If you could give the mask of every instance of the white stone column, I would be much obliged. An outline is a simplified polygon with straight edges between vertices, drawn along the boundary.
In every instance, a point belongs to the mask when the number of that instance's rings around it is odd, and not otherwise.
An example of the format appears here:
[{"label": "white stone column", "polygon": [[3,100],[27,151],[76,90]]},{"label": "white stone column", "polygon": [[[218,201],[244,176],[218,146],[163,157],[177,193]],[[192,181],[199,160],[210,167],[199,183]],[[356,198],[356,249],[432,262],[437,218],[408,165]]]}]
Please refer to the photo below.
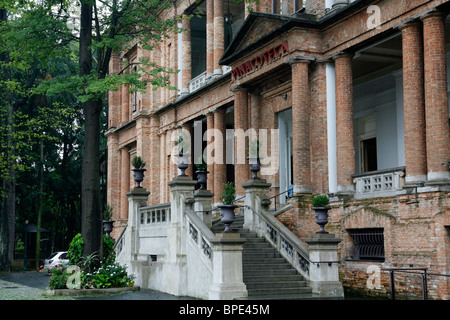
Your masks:
[{"label": "white stone column", "polygon": [[328,63],[326,66],[326,83],[327,105],[327,128],[328,150],[328,167],[329,193],[337,193],[337,151],[336,128],[336,82],[335,69],[334,64]]}]

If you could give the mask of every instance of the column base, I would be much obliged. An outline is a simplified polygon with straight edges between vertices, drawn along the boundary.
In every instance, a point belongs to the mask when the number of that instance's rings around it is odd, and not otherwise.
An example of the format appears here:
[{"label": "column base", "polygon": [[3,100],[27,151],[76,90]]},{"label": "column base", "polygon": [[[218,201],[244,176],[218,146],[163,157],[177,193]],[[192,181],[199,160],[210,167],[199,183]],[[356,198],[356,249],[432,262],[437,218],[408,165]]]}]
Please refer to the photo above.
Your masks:
[{"label": "column base", "polygon": [[293,194],[299,194],[304,193],[311,194],[312,192],[312,190],[311,186],[305,186],[293,185]]},{"label": "column base", "polygon": [[426,185],[446,185],[450,184],[450,172],[429,172],[427,176],[428,179],[427,180]]}]

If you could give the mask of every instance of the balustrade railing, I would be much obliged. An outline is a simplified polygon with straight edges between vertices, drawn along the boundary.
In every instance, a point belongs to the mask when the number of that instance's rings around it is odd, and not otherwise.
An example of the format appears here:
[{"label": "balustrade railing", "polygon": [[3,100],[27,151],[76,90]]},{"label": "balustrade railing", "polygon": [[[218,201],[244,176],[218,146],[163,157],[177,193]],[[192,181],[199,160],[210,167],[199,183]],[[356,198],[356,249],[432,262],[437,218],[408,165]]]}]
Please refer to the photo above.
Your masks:
[{"label": "balustrade railing", "polygon": [[206,82],[206,71],[205,71],[191,80],[188,84],[189,84],[189,92],[191,93],[201,88]]},{"label": "balustrade railing", "polygon": [[402,167],[395,168],[375,171],[358,174],[353,175],[354,181],[356,185],[356,191],[355,198],[366,198],[384,196],[392,196],[396,191],[401,190],[404,184],[405,169],[406,168]]},{"label": "balustrade railing", "polygon": [[211,242],[215,237],[214,233],[203,223],[196,213],[191,210],[186,210],[187,223],[188,227],[188,232],[190,239],[194,243],[196,248],[202,253],[204,257],[211,261],[212,255],[212,247]]},{"label": "balustrade railing", "polygon": [[151,225],[170,222],[170,214],[171,212],[170,203],[163,203],[165,204],[160,204],[152,206],[147,207],[143,207],[139,209],[140,224],[141,226],[146,225]]}]

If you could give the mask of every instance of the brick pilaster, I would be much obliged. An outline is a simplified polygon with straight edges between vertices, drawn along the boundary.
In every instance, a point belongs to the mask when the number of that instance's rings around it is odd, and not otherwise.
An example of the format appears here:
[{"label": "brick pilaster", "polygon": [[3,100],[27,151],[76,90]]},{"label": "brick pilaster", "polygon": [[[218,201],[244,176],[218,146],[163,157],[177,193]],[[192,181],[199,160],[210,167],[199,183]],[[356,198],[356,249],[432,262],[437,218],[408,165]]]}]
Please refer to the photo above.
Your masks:
[{"label": "brick pilaster", "polygon": [[234,119],[235,141],[235,172],[234,174],[235,178],[236,194],[240,196],[244,195],[244,190],[242,186],[249,177],[249,167],[246,160],[247,156],[247,148],[248,142],[241,143],[248,140],[242,136],[248,130],[248,89],[238,86],[231,88],[234,93]]},{"label": "brick pilaster", "polygon": [[423,53],[422,48],[422,29],[419,22],[411,22],[404,25],[399,29],[402,31],[403,65],[404,117],[405,134],[405,155],[406,177],[406,184],[414,184],[419,182],[423,182],[426,178],[426,162],[425,122],[424,105]]},{"label": "brick pilaster", "polygon": [[206,63],[207,67],[206,71],[208,76],[212,75],[214,71],[214,0],[206,0],[206,38],[207,36],[206,43],[207,49]]},{"label": "brick pilaster", "polygon": [[120,149],[121,158],[120,177],[120,187],[121,191],[120,196],[120,219],[128,219],[128,201],[127,194],[130,190],[130,177],[131,173],[130,164],[130,156],[129,149],[125,147]]},{"label": "brick pilaster", "polygon": [[347,54],[340,54],[334,57],[336,78],[336,123],[337,163],[337,171],[338,192],[343,193],[355,191],[352,176],[355,172],[355,160],[353,118],[353,92],[352,69],[352,56]]},{"label": "brick pilaster", "polygon": [[183,52],[182,59],[182,93],[189,93],[189,82],[192,77],[192,72],[191,49],[191,26],[190,19],[184,15],[182,21],[183,34],[182,37],[182,48]]},{"label": "brick pilaster", "polygon": [[160,150],[160,140],[158,135],[159,123],[159,117],[156,115],[150,115],[150,126],[149,147],[151,148],[149,156],[147,172],[148,178],[150,182],[150,189],[155,190],[155,191],[150,194],[150,205],[160,204],[160,193],[156,192],[155,187],[159,184],[161,177],[161,171],[160,156],[158,150]]},{"label": "brick pilaster", "polygon": [[450,142],[447,85],[447,67],[445,41],[445,16],[439,12],[432,12],[422,17],[424,38],[424,61],[425,83],[425,104],[426,134],[427,166],[428,182],[435,182],[443,180],[448,182],[450,179],[449,167],[447,162],[450,157]]},{"label": "brick pilaster", "polygon": [[218,75],[222,74],[222,70],[219,64],[220,59],[224,52],[224,25],[223,4],[223,0],[214,0],[214,74],[218,74]]},{"label": "brick pilaster", "polygon": [[[108,128],[117,127],[120,120],[121,91],[119,90],[115,91],[109,91],[108,94],[109,109],[108,116]],[[121,70],[121,64],[120,59],[116,54],[112,54],[111,59],[110,65],[109,67],[110,73],[115,74],[119,73]]]},{"label": "brick pilaster", "polygon": [[[127,85],[123,85],[121,88],[121,123],[122,125],[129,121],[129,89]],[[124,58],[123,61],[123,65],[126,65],[128,62],[128,60]]]},{"label": "brick pilaster", "polygon": [[[207,125],[207,148],[211,150],[211,148],[214,149],[214,139],[213,132],[215,123],[214,120],[214,116],[213,112],[208,112],[206,113]],[[215,190],[214,189],[214,164],[212,160],[213,159],[203,159],[207,161],[207,168],[210,173],[208,174],[207,179],[207,189],[211,191]],[[207,155],[212,154],[208,150]],[[194,158],[194,162],[198,161]]]},{"label": "brick pilaster", "polygon": [[119,173],[120,165],[120,154],[118,150],[118,135],[114,133],[108,133],[107,136],[108,160],[107,171],[107,202],[113,209],[113,220],[119,219],[120,205],[119,197],[120,193],[120,177]]},{"label": "brick pilaster", "polygon": [[214,123],[215,129],[221,133],[221,138],[216,138],[215,143],[215,155],[216,161],[214,165],[214,190],[210,190],[215,194],[214,198],[214,202],[221,202],[221,194],[223,190],[223,184],[226,183],[226,117],[225,110],[221,109],[216,109],[214,112]]},{"label": "brick pilaster", "polygon": [[292,70],[292,115],[293,121],[292,125],[293,137],[293,175],[294,193],[311,193],[311,178],[310,155],[310,139],[309,134],[310,104],[309,69],[310,58],[302,57],[299,56],[289,60]]}]

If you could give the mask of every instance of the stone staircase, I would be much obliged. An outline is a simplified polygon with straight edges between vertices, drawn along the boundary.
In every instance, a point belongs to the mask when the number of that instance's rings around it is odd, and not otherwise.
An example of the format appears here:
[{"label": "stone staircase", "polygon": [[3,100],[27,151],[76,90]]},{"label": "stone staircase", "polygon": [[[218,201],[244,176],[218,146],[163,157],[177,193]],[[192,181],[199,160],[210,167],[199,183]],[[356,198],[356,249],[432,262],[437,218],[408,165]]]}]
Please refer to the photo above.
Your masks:
[{"label": "stone staircase", "polygon": [[[243,280],[247,287],[248,295],[248,299],[268,299],[272,300],[279,299],[312,299],[312,290],[304,279],[291,264],[286,261],[275,248],[264,239],[259,237],[254,233],[243,228],[243,214],[237,214],[235,220],[231,226],[232,232],[238,232],[242,238],[246,239],[243,250]],[[219,222],[213,225],[212,230],[215,233],[223,232],[224,228],[223,223]]]}]

